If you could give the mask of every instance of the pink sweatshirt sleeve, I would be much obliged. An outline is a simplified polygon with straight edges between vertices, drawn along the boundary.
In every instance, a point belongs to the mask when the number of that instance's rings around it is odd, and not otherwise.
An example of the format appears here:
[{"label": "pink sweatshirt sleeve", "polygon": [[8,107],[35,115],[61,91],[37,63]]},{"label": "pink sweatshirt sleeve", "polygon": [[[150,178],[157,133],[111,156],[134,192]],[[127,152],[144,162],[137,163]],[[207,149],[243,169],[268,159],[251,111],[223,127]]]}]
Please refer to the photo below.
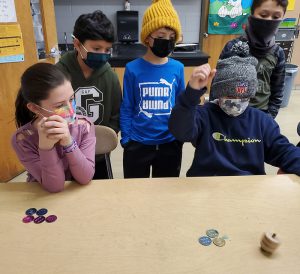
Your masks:
[{"label": "pink sweatshirt sleeve", "polygon": [[66,157],[68,161],[70,170],[73,177],[77,182],[81,184],[85,184],[89,183],[92,179],[94,175],[95,169],[95,149],[96,141],[94,124],[86,122],[83,130],[81,142],[75,150],[69,153],[66,153]]},{"label": "pink sweatshirt sleeve", "polygon": [[31,175],[37,181],[42,185],[44,189],[50,192],[57,192],[62,191],[64,187],[65,177],[64,169],[63,164],[60,158],[59,158],[55,147],[50,150],[41,150],[37,148],[37,144],[35,144],[21,140],[17,140],[17,134],[13,136],[12,143],[13,146],[19,159],[26,169]]},{"label": "pink sweatshirt sleeve", "polygon": [[[50,192],[59,192],[63,190],[66,177],[64,164],[62,160],[58,155],[56,145],[50,150],[40,150],[38,147],[38,139],[31,139],[23,138],[23,133],[17,132],[12,138],[12,145],[19,159],[33,179],[41,184],[44,189]],[[75,150],[69,153],[65,153],[64,157],[68,163],[68,168],[73,178],[80,184],[88,184],[93,177],[95,170],[95,147],[96,141],[94,125],[86,120],[83,121],[74,131],[74,136],[72,136],[79,146]],[[18,138],[18,134],[20,134],[22,138]]]}]

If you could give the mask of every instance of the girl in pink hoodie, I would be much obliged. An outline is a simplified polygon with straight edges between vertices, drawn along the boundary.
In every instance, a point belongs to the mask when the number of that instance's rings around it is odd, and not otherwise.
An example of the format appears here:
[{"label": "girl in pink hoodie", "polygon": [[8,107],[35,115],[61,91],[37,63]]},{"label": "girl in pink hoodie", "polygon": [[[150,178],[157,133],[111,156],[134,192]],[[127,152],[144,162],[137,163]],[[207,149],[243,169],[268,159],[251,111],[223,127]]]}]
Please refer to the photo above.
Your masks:
[{"label": "girl in pink hoodie", "polygon": [[95,146],[96,140],[95,136],[94,125],[85,117],[78,115],[76,118],[74,94],[69,76],[60,71],[56,66],[46,63],[38,63],[28,68],[21,77],[21,87],[18,93],[15,104],[16,108],[15,116],[18,129],[12,137],[12,145],[19,159],[28,171],[27,182],[39,182],[46,191],[53,192],[58,192],[63,190],[65,180],[74,180],[81,184],[86,184],[90,182],[93,177],[95,170]]}]

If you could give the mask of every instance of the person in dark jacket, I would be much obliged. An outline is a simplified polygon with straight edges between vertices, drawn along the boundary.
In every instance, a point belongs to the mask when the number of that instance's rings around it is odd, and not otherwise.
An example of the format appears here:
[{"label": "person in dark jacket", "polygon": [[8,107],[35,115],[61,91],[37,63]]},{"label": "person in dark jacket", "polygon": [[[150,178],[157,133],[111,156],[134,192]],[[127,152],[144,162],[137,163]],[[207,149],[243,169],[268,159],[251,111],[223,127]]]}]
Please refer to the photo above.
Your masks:
[{"label": "person in dark jacket", "polygon": [[[62,70],[71,75],[71,83],[74,90],[77,107],[76,112],[81,115],[87,116],[95,125],[101,125],[110,127],[118,133],[120,129],[119,121],[121,100],[121,87],[117,75],[112,69],[108,62],[111,55],[112,44],[114,41],[114,29],[112,24],[102,11],[98,10],[91,13],[80,15],[75,23],[73,34],[75,50],[64,54],[60,60],[56,65]],[[108,177],[105,160],[103,155],[97,155],[94,179],[107,179]]]},{"label": "person in dark jacket", "polygon": [[[275,35],[286,11],[288,3],[288,0],[254,0],[251,9],[251,14],[248,19],[248,24],[245,30],[245,35],[230,41],[226,44],[220,55],[220,59],[226,58],[227,53],[230,52],[233,45],[240,41],[244,42],[246,41],[249,45],[251,54],[258,59],[257,69],[258,83],[258,88],[254,97],[250,101],[250,105],[263,111],[275,118],[279,111],[281,104],[284,90],[285,68],[285,55],[283,49],[275,43]],[[210,100],[216,99],[211,95]]]},{"label": "person in dark jacket", "polygon": [[[217,71],[210,69],[209,63],[194,69],[186,91],[179,96],[176,104],[172,111],[169,122],[170,132],[180,141],[192,143],[196,149],[192,165],[188,171],[186,176],[223,176],[246,175],[265,175],[264,163],[279,167],[286,173],[292,173],[300,175],[300,149],[289,142],[287,138],[281,134],[279,126],[271,116],[249,105],[250,98],[255,95],[258,83],[256,70],[257,60],[247,52],[247,44],[242,47],[245,52],[236,52],[227,58],[218,60]],[[216,99],[203,105],[199,105],[199,99],[206,91],[206,86],[215,73],[215,77],[210,90]]]}]

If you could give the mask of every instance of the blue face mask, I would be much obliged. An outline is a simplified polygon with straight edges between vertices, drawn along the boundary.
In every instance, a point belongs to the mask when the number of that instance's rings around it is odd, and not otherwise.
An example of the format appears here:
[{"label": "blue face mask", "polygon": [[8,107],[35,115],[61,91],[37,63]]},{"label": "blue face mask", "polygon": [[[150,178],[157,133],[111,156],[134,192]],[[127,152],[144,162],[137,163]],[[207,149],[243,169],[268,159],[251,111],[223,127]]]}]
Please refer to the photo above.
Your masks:
[{"label": "blue face mask", "polygon": [[94,70],[98,69],[105,65],[109,59],[111,55],[110,53],[96,53],[87,51],[87,50],[82,44],[82,46],[87,53],[87,55],[86,59],[83,58],[80,52],[79,52],[84,63],[89,67]]}]

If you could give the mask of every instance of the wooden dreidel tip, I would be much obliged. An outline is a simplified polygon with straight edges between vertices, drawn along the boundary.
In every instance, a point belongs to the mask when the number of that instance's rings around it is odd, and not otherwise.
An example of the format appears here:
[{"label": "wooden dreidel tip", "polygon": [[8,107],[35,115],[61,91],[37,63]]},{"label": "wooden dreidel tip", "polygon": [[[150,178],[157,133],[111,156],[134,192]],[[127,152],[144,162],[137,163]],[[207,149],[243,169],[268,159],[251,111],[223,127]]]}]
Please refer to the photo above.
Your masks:
[{"label": "wooden dreidel tip", "polygon": [[277,249],[280,244],[280,242],[278,238],[275,233],[271,233],[267,232],[268,233],[264,233],[262,238],[261,241],[261,249],[266,252],[271,254]]}]

